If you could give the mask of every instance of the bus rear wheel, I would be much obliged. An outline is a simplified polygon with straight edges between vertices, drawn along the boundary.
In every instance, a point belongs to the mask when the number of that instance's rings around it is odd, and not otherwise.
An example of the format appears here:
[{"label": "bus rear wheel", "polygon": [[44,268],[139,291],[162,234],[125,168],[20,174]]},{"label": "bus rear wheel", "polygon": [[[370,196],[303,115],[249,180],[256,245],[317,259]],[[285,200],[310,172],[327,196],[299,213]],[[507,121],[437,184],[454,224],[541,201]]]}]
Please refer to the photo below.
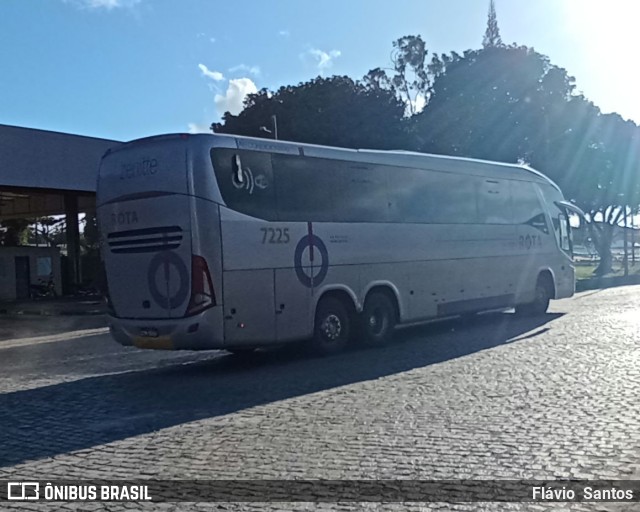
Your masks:
[{"label": "bus rear wheel", "polygon": [[540,276],[537,281],[535,291],[534,299],[531,303],[521,304],[516,306],[516,313],[525,316],[533,316],[542,315],[546,313],[549,306],[550,300],[552,296],[551,282],[543,276]]},{"label": "bus rear wheel", "polygon": [[361,317],[361,331],[362,341],[365,345],[372,346],[380,346],[390,342],[396,322],[396,313],[394,305],[390,298],[386,294],[374,292],[366,300]]},{"label": "bus rear wheel", "polygon": [[317,353],[321,355],[327,355],[336,353],[345,348],[349,339],[351,328],[351,321],[349,313],[343,302],[335,297],[325,297],[320,300],[316,309],[313,343],[314,348]]}]

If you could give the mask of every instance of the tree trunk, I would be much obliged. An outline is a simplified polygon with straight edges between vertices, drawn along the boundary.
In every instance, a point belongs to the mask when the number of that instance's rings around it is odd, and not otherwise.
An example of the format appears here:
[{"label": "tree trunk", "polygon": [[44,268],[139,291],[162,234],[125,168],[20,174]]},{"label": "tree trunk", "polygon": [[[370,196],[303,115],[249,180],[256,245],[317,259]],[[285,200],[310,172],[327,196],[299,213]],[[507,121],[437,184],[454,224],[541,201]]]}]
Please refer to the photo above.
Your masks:
[{"label": "tree trunk", "polygon": [[600,262],[594,272],[594,275],[599,276],[603,276],[613,271],[612,265],[613,261],[613,258],[611,250],[611,245],[614,232],[614,226],[604,222],[601,227],[596,230],[596,228],[592,227],[591,231],[594,244],[600,258]]}]

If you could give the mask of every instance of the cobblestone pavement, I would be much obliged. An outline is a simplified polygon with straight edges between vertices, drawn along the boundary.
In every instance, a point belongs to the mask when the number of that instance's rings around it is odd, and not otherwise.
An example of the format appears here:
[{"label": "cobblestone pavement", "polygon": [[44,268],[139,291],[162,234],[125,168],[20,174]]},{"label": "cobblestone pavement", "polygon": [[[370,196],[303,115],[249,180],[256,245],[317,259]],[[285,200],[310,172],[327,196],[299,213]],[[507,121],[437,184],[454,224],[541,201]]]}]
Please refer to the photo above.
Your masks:
[{"label": "cobblestone pavement", "polygon": [[[381,349],[354,351],[328,358],[313,358],[301,349],[274,350],[243,360],[222,352],[180,353],[144,351],[121,348],[102,329],[0,342],[0,479],[402,479],[640,479],[640,286],[586,292],[552,304],[552,313],[537,319],[520,319],[510,314],[482,315],[471,321],[451,321],[400,331],[394,344]],[[249,503],[157,504],[89,503],[21,504],[26,510],[193,510],[362,510],[638,510],[639,504],[499,504]]]}]

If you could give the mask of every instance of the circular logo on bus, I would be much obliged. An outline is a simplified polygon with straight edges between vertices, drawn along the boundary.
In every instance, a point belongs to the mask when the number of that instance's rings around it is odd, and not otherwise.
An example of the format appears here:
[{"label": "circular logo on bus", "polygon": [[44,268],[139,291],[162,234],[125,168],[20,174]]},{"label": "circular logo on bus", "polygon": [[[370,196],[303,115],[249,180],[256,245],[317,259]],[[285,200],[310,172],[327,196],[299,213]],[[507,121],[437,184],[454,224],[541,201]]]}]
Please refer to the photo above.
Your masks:
[{"label": "circular logo on bus", "polygon": [[328,272],[329,262],[328,251],[323,241],[316,235],[310,234],[301,238],[296,247],[294,257],[294,266],[298,280],[305,286],[311,288],[320,284],[325,278]]},{"label": "circular logo on bus", "polygon": [[175,252],[165,251],[155,255],[150,262],[147,276],[149,290],[153,299],[158,305],[172,309],[177,307],[184,302],[189,291],[189,274],[186,266],[180,257]]}]

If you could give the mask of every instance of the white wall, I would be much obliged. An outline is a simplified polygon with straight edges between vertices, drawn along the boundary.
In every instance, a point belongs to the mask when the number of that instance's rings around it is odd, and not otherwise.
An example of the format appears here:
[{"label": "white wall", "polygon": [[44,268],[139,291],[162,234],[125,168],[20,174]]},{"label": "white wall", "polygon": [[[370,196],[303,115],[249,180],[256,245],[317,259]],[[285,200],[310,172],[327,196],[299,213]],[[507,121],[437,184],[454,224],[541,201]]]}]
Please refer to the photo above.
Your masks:
[{"label": "white wall", "polygon": [[51,262],[51,268],[56,292],[60,295],[62,292],[61,273],[60,254],[58,249],[45,247],[0,247],[0,300],[16,300],[16,292],[15,257],[24,256],[29,256],[31,284],[38,284],[40,278],[48,281],[48,275],[38,275],[38,258],[50,258]]}]

